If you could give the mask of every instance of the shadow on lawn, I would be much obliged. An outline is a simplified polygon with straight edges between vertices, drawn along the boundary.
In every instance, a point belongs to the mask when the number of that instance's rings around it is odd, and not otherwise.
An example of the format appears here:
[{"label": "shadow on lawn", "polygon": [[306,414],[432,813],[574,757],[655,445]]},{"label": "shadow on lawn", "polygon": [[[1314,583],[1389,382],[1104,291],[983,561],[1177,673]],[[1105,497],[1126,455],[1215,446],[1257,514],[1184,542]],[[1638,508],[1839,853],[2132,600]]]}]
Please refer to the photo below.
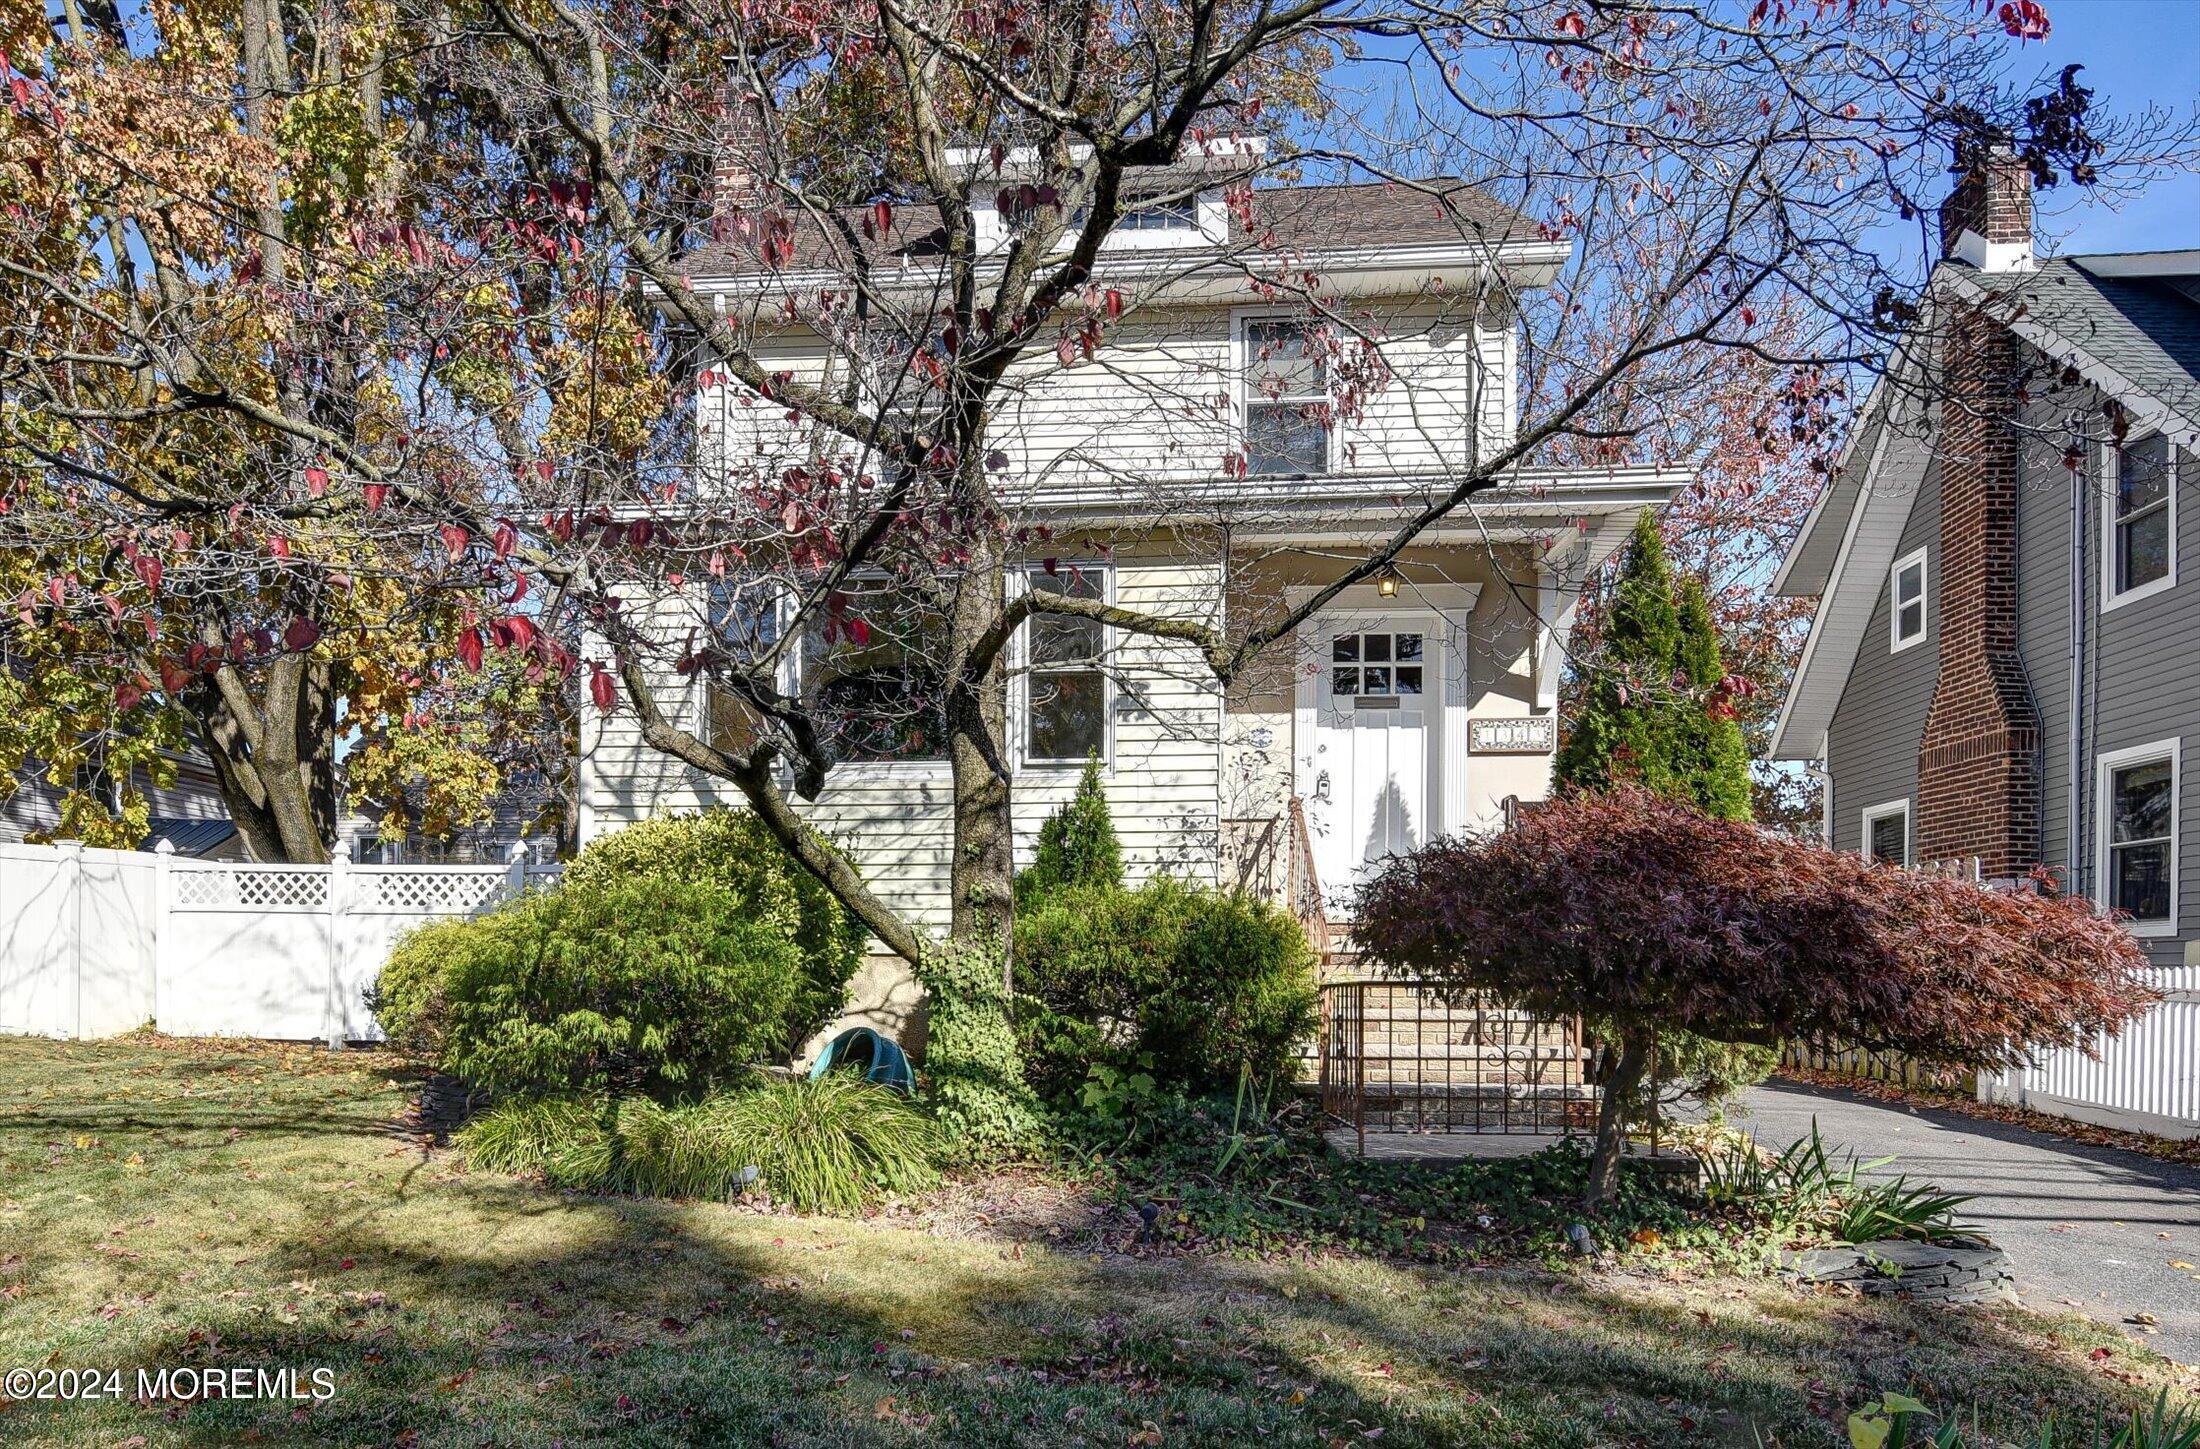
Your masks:
[{"label": "shadow on lawn", "polygon": [[[155,1442],[829,1445],[1332,1444],[1433,1445],[1840,1445],[1840,1414],[1887,1387],[1917,1390],[1937,1405],[1977,1405],[1990,1426],[2015,1431],[2103,1404],[2118,1388],[2010,1318],[1945,1309],[1828,1300],[1712,1281],[1690,1296],[1619,1277],[1403,1270],[1357,1258],[1292,1264],[1063,1254],[1032,1245],[931,1234],[903,1225],[769,1217],[713,1206],[554,1193],[501,1175],[467,1174],[368,1131],[395,1100],[387,1091],[338,1106],[295,1081],[263,1104],[208,1097],[94,1101],[85,1087],[53,1112],[52,1128],[121,1138],[246,1125],[240,1153],[302,1161],[317,1177],[268,1174],[240,1187],[223,1161],[155,1162],[123,1211],[166,1219],[170,1245],[133,1266],[147,1299],[108,1319],[71,1307],[26,1331],[76,1365],[332,1368],[338,1392],[328,1403],[53,1406],[0,1418],[0,1437],[71,1443]],[[19,1252],[58,1277],[86,1218],[62,1214],[25,1226]],[[214,1200],[247,1212],[218,1247],[199,1247],[222,1221]]]},{"label": "shadow on lawn", "polygon": [[[230,1445],[250,1431],[271,1442],[888,1445],[924,1440],[961,1446],[1162,1443],[1389,1444],[1840,1444],[1839,1414],[1886,1387],[1972,1405],[2011,1431],[2103,1403],[2100,1380],[1992,1316],[1922,1307],[1841,1308],[1749,1294],[1727,1312],[1629,1292],[1623,1282],[1498,1273],[1397,1275],[1352,1262],[1290,1267],[1218,1260],[1078,1259],[819,1219],[768,1219],[679,1204],[552,1194],[504,1180],[466,1182],[466,1209],[496,1230],[461,1233],[433,1252],[373,1208],[328,1224],[318,1244],[268,1268],[321,1286],[291,1324],[242,1307],[141,1345],[144,1361],[333,1366],[338,1398],[300,1411],[260,1404],[202,1405],[176,1425],[191,1443]],[[327,1270],[332,1254],[352,1263],[347,1290]]]}]

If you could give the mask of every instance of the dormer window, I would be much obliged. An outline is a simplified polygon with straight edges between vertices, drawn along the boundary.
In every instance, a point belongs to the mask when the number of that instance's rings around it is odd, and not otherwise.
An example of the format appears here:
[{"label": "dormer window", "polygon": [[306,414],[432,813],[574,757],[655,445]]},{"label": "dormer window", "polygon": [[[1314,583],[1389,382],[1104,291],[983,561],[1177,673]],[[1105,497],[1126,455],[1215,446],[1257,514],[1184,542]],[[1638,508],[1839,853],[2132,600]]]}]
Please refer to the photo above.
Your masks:
[{"label": "dormer window", "polygon": [[1196,198],[1187,196],[1166,200],[1135,202],[1117,224],[1117,231],[1164,231],[1195,230],[1198,225]]}]

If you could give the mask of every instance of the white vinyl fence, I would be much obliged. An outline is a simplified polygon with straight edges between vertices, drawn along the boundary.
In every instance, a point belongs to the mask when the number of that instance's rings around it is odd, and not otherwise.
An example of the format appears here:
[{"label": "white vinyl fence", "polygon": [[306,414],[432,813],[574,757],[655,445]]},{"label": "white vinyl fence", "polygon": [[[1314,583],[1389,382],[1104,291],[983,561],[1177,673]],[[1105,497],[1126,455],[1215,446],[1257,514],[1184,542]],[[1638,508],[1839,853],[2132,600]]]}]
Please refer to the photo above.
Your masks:
[{"label": "white vinyl fence", "polygon": [[1981,1100],[2026,1107],[2110,1127],[2181,1137],[2200,1136],[2200,967],[2179,967],[2148,972],[2149,982],[2166,997],[2117,1036],[2095,1042],[2096,1058],[2073,1048],[2041,1053],[2025,1071],[1978,1079]]},{"label": "white vinyl fence", "polygon": [[363,998],[400,933],[426,920],[473,915],[557,874],[516,857],[508,866],[366,866],[340,858],[326,866],[236,864],[64,844],[52,846],[0,845],[0,1033],[91,1039],[151,1024],[169,1034],[339,1041],[379,1037]]}]

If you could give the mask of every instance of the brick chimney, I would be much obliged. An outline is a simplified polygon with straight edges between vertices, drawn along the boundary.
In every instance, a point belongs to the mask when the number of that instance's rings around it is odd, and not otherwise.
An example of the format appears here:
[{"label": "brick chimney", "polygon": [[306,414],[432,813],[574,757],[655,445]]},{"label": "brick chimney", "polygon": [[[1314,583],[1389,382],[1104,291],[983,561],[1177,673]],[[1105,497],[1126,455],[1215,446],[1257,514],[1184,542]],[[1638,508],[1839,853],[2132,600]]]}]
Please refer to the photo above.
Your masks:
[{"label": "brick chimney", "polygon": [[1983,272],[2031,271],[2036,265],[2033,247],[2032,175],[2029,167],[2008,149],[1983,145],[1960,147],[1955,169],[1958,179],[1940,209],[1941,246],[1943,258],[1965,262]]},{"label": "brick chimney", "polygon": [[[1918,853],[1925,862],[1977,858],[1988,880],[2024,876],[2039,859],[2041,801],[2040,724],[2017,645],[2021,343],[2006,326],[1979,311],[1953,302],[1943,310],[1941,393],[1938,676],[1919,748]],[[2030,268],[2030,177],[2013,157],[1994,155],[1965,171],[1941,213],[1947,255],[1986,270],[2014,270],[2017,249]]]},{"label": "brick chimney", "polygon": [[768,135],[762,98],[737,82],[727,88],[723,122],[713,164],[712,215],[715,231],[734,217],[758,207],[765,201],[765,168],[768,163]]}]

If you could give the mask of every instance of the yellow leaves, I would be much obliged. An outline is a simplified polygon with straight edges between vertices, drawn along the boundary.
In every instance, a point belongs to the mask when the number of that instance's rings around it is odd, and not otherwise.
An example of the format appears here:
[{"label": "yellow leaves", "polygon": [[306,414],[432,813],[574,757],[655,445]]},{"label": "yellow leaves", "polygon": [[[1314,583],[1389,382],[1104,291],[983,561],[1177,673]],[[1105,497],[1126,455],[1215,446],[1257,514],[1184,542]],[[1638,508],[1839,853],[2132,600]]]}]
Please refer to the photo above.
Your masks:
[{"label": "yellow leaves", "polygon": [[656,371],[650,341],[617,296],[600,290],[573,294],[567,301],[557,340],[546,350],[551,410],[545,437],[548,452],[562,453],[603,451],[624,459],[639,455],[667,405],[670,396],[665,379]]}]

